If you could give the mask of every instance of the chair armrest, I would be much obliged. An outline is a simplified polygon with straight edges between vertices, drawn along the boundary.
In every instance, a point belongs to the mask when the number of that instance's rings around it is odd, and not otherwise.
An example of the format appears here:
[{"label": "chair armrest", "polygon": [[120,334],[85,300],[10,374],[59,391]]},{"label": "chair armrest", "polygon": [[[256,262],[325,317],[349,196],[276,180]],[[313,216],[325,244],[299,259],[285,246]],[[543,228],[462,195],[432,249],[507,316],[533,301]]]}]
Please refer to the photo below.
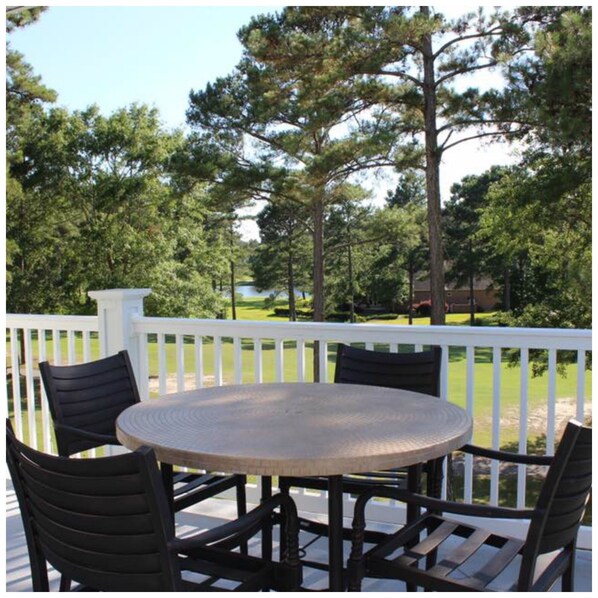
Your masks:
[{"label": "chair armrest", "polygon": [[476,504],[468,504],[442,500],[410,492],[406,490],[391,487],[379,486],[370,489],[360,495],[355,506],[355,511],[364,510],[367,502],[374,497],[381,497],[393,499],[426,508],[430,511],[455,514],[468,516],[519,519],[530,519],[535,511],[530,509],[518,509]]},{"label": "chair armrest", "polygon": [[296,527],[295,533],[291,528],[289,532],[298,534],[297,510],[291,498],[285,495],[277,494],[266,501],[248,513],[235,520],[212,529],[187,538],[173,538],[169,543],[169,550],[178,554],[191,552],[196,548],[204,547],[225,542],[249,529],[256,527],[274,511],[277,507],[281,506],[286,510],[287,527]]},{"label": "chair armrest", "polygon": [[550,466],[554,457],[541,455],[528,455],[484,448],[472,445],[466,444],[457,451],[491,459],[521,464]]},{"label": "chair armrest", "polygon": [[64,434],[68,434],[76,439],[96,441],[103,444],[120,445],[120,443],[115,435],[108,435],[95,433],[83,430],[63,424],[55,423],[54,427],[56,431]]}]

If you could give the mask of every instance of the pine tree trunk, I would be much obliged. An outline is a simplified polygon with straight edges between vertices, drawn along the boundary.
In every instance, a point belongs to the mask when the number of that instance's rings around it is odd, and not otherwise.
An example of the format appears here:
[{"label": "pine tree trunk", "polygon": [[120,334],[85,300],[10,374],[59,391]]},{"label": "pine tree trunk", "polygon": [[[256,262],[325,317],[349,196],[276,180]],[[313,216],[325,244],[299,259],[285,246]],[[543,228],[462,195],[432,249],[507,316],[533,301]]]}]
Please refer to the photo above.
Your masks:
[{"label": "pine tree trunk", "polygon": [[414,280],[414,261],[412,256],[410,256],[409,265],[409,270],[408,272],[409,276],[409,280],[408,317],[408,321],[409,325],[413,325],[413,302]]},{"label": "pine tree trunk", "polygon": [[287,260],[288,286],[289,308],[289,320],[293,322],[297,320],[296,306],[294,277],[293,260],[292,252],[289,250]]},{"label": "pine tree trunk", "polygon": [[[444,271],[442,238],[441,229],[441,209],[439,179],[440,154],[437,143],[436,116],[436,95],[434,69],[434,62],[431,35],[424,35],[422,49],[424,73],[424,106],[427,202],[430,255],[431,324],[440,325],[445,324]],[[420,9],[425,16],[429,18],[429,7],[423,5]]]},{"label": "pine tree trunk", "polygon": [[[324,219],[324,189],[320,189],[318,197],[315,198],[313,206],[313,233],[314,239],[313,258],[313,309],[314,313],[313,318],[314,322],[323,322],[325,318],[324,277],[324,235],[323,231]],[[314,379],[315,383],[320,381],[320,363],[319,358],[320,346],[319,342],[315,341],[313,359]]]},{"label": "pine tree trunk", "polygon": [[233,321],[237,319],[236,304],[236,300],[235,293],[236,289],[235,268],[235,263],[232,259],[230,262],[231,290],[231,299],[232,317]]},{"label": "pine tree trunk", "polygon": [[510,269],[505,267],[504,272],[504,278],[503,301],[503,308],[506,312],[511,310],[511,292]]},{"label": "pine tree trunk", "polygon": [[350,241],[349,239],[348,250],[348,273],[349,281],[350,317],[350,322],[353,323],[355,322],[354,297],[354,286],[353,273],[352,250]]},{"label": "pine tree trunk", "polygon": [[[224,307],[220,312],[218,318],[219,319],[226,319],[226,307]],[[223,281],[222,276],[220,276],[219,281],[219,290],[221,297],[223,294]]]},{"label": "pine tree trunk", "polygon": [[470,239],[469,244],[470,257],[469,280],[470,304],[470,325],[474,327],[475,321],[475,308],[474,285],[474,271],[472,251],[472,243]]}]

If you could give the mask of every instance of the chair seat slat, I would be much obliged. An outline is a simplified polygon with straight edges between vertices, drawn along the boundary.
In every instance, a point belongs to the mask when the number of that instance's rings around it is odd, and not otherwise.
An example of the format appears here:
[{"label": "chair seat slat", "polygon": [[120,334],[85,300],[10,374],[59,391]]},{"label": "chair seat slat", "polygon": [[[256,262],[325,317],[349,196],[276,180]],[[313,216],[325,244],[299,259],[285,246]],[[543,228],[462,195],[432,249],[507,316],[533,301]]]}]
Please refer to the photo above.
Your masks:
[{"label": "chair seat slat", "polygon": [[473,533],[447,555],[443,557],[441,561],[432,567],[428,572],[432,575],[439,576],[447,576],[477,552],[485,543],[491,534],[491,532],[481,529],[475,529]]}]

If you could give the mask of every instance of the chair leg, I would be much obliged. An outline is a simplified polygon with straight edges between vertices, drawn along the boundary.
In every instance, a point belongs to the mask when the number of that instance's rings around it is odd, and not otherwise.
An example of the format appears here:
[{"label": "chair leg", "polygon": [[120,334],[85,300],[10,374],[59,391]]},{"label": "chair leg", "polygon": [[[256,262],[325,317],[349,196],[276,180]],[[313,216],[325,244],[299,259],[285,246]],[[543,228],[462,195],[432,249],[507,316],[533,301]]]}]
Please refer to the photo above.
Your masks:
[{"label": "chair leg", "polygon": [[[408,468],[407,475],[407,488],[410,492],[417,493],[421,493],[421,484],[422,468],[419,463]],[[420,515],[420,508],[416,505],[408,504],[406,508],[406,523],[409,524],[415,520]]]},{"label": "chair leg", "polygon": [[71,580],[67,577],[63,575],[62,575],[60,579],[59,591],[62,592],[69,592],[70,590],[71,584]]},{"label": "chair leg", "polygon": [[[407,475],[407,487],[410,492],[421,493],[422,464],[418,464],[409,467]],[[406,524],[408,525],[420,516],[420,508],[416,505],[412,504],[408,504],[406,508]],[[409,592],[417,592],[417,586],[410,584],[406,584],[406,590]],[[413,545],[417,543],[414,539]]]},{"label": "chair leg", "polygon": [[161,462],[160,465],[160,471],[166,494],[166,495],[172,516],[173,522],[175,518],[174,499],[173,476],[173,465]]},{"label": "chair leg", "polygon": [[[238,517],[245,515],[247,511],[246,492],[246,476],[242,475],[236,475],[236,491],[237,513]],[[248,553],[248,544],[249,543],[245,542],[240,545],[240,549],[241,553],[247,555]]]},{"label": "chair leg", "polygon": [[[272,544],[272,522],[265,522],[262,528],[262,559],[268,561],[272,560],[273,545]],[[272,496],[272,478],[268,476],[262,476],[261,481],[261,502],[263,502]]]},{"label": "chair leg", "polygon": [[567,568],[564,572],[562,576],[561,583],[561,592],[573,592],[574,590],[575,559],[575,548],[571,551],[569,564]]},{"label": "chair leg", "polygon": [[49,584],[47,567],[47,563],[39,547],[33,545],[27,540],[31,570],[33,590],[35,592],[49,592]]},{"label": "chair leg", "polygon": [[[279,477],[279,481],[278,485],[280,494],[287,496],[289,496],[290,492],[290,486],[286,478]],[[287,549],[286,540],[286,534],[284,533],[283,526],[281,526],[279,543],[280,549],[280,555],[281,561],[285,554]]]}]

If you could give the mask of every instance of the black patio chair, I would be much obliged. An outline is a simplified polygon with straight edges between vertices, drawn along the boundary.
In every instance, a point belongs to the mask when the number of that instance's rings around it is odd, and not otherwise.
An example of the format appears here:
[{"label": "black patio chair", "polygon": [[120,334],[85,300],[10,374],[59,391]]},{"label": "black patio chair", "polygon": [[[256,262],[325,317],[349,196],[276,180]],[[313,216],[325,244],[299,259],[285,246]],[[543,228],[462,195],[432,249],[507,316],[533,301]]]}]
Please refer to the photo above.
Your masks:
[{"label": "black patio chair", "polygon": [[[394,388],[422,393],[438,397],[440,392],[441,347],[435,347],[427,351],[411,353],[392,353],[360,349],[340,343],[338,344],[334,383],[356,384]],[[426,491],[428,495],[439,497],[442,485],[443,459],[438,459],[427,463],[405,468],[342,476],[343,491],[352,494],[359,494],[369,487],[382,484],[409,489],[418,492],[422,489],[423,472],[426,477]],[[321,490],[327,490],[327,477],[288,477],[279,479],[280,492],[288,493],[291,487],[299,487]],[[302,530],[319,536],[328,534],[328,529],[325,524],[301,518],[300,525]],[[408,521],[417,516],[418,510],[410,509],[407,514]],[[376,532],[368,532],[368,538],[374,541],[382,537]],[[345,529],[344,534],[345,539],[350,539],[350,529]],[[364,403],[368,402],[364,394]]]},{"label": "black patio chair", "polygon": [[[72,459],[43,454],[17,441],[7,419],[6,446],[7,461],[21,513],[30,559],[34,591],[49,591],[47,564],[53,566],[62,576],[81,584],[73,590],[114,591],[207,591],[222,589],[222,579],[235,586],[238,591],[297,589],[301,583],[301,566],[298,556],[298,530],[295,505],[289,497],[277,495],[238,519],[202,533],[181,540],[175,536],[173,521],[153,451],[146,446],[124,455],[89,459]],[[260,530],[266,521],[282,523],[287,547],[279,562],[268,561],[234,551]]]},{"label": "black patio chair", "polygon": [[[49,403],[59,455],[67,457],[79,452],[106,445],[120,445],[115,433],[116,418],[125,409],[141,401],[128,353],[124,350],[115,355],[92,362],[68,366],[58,366],[43,362],[38,365]],[[162,464],[161,469],[166,484],[172,479],[173,489],[171,500],[173,511],[178,511],[232,488],[236,488],[238,516],[246,513],[246,477],[241,475],[218,475],[207,473],[177,472],[173,475],[172,465]]]},{"label": "black patio chair", "polygon": [[[517,509],[449,502],[382,486],[370,489],[357,499],[354,514],[352,549],[349,561],[349,590],[358,591],[364,576],[402,580],[410,586],[420,586],[429,591],[488,591],[503,589],[492,584],[503,573],[503,583],[508,574],[505,569],[513,570],[518,580],[509,589],[515,591],[547,591],[561,577],[563,591],[573,591],[576,539],[591,489],[592,430],[573,420],[568,424],[554,457],[520,455],[466,446],[462,450],[475,455],[514,463],[550,466],[540,492],[536,505],[533,509]],[[384,497],[400,500],[426,509],[420,517],[396,533],[389,535],[363,555],[366,504],[373,497]],[[530,519],[527,537],[521,540],[489,531],[449,517],[453,515],[505,519]]]}]

